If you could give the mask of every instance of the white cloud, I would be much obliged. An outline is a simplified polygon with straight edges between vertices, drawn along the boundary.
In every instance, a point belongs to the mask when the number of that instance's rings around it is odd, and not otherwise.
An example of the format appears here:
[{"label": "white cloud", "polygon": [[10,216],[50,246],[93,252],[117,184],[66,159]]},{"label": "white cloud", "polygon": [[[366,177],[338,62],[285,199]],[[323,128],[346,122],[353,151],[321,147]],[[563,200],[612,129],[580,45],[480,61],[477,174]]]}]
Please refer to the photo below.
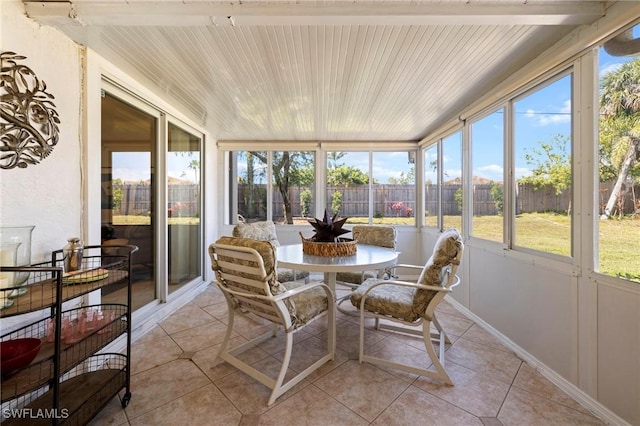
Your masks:
[{"label": "white cloud", "polygon": [[482,166],[475,169],[473,173],[474,176],[488,179],[498,181],[503,181],[503,167],[499,165],[495,164],[489,164],[491,165]]},{"label": "white cloud", "polygon": [[[572,100],[568,99],[564,101],[562,106],[556,114],[541,111],[543,112],[536,111],[532,109],[528,109],[525,114],[528,118],[533,119],[536,125],[540,126],[544,126],[560,124],[567,123],[571,121],[571,101]],[[554,109],[553,107],[548,109]]]},{"label": "white cloud", "polygon": [[600,77],[604,77],[608,73],[617,71],[624,64],[622,63],[614,63],[606,66],[601,69],[600,68],[599,74],[600,72]]},{"label": "white cloud", "polygon": [[532,171],[529,169],[520,167],[521,168],[516,167],[518,168],[515,168],[515,178],[516,180],[526,176],[528,176],[532,174]]},{"label": "white cloud", "polygon": [[137,182],[144,181],[150,179],[149,171],[141,169],[117,168],[112,169],[112,175],[113,179],[120,179],[124,182]]}]

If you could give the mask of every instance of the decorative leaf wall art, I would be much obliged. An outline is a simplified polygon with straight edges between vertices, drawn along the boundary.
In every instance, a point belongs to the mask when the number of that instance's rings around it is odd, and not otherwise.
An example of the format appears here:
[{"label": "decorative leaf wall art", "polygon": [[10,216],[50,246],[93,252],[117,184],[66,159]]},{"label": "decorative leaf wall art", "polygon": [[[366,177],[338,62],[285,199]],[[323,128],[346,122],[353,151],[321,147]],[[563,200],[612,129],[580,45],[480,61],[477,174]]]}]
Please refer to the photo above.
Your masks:
[{"label": "decorative leaf wall art", "polygon": [[59,117],[53,102],[54,96],[46,92],[46,83],[38,78],[35,73],[27,66],[20,64],[26,57],[9,51],[0,53],[0,168],[9,169],[17,167],[24,168],[31,164],[37,164],[51,153],[59,138]]}]

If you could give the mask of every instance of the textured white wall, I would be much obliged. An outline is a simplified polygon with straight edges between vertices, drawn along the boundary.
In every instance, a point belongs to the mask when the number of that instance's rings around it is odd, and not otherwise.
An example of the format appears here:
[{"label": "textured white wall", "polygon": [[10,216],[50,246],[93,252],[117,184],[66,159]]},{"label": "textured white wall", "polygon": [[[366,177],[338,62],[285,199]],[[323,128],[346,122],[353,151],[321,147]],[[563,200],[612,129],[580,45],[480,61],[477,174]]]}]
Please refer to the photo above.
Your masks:
[{"label": "textured white wall", "polygon": [[33,70],[38,78],[46,83],[48,92],[55,97],[53,101],[60,118],[60,138],[51,155],[38,164],[19,169],[0,170],[0,223],[4,225],[36,225],[32,237],[32,261],[49,260],[51,251],[64,247],[69,236],[81,236],[82,212],[81,174],[82,154],[80,132],[81,85],[80,48],[68,38],[53,28],[40,26],[25,16],[22,3],[14,0],[1,1],[0,50],[13,52],[27,57],[20,62]]}]

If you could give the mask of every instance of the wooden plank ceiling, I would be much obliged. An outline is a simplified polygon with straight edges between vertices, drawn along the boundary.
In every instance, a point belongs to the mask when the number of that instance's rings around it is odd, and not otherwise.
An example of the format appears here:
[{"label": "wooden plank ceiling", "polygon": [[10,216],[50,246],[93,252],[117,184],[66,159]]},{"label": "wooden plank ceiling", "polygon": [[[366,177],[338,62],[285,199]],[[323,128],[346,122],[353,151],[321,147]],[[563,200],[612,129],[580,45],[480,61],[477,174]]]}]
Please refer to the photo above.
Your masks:
[{"label": "wooden plank ceiling", "polygon": [[154,2],[142,0],[82,0],[67,2],[25,2],[28,15],[43,24],[56,26],[77,42],[87,46],[164,97],[210,132],[216,140],[418,141],[562,38],[577,26],[594,22],[605,13],[605,2],[593,1],[480,0],[396,1],[207,1],[169,0]]}]

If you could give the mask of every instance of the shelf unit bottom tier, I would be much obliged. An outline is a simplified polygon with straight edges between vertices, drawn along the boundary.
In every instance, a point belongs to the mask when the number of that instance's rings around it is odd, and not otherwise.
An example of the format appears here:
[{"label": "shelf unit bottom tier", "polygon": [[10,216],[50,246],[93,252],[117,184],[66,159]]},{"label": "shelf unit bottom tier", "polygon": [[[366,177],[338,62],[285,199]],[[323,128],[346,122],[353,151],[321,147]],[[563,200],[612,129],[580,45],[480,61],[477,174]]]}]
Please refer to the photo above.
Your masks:
[{"label": "shelf unit bottom tier", "polygon": [[3,419],[2,426],[19,425],[51,425],[54,416],[60,425],[85,425],[122,389],[127,387],[127,372],[125,368],[107,368],[80,374],[61,383],[60,390],[59,407],[57,411],[53,411],[53,390],[51,389],[25,407],[14,409],[15,416]]}]

